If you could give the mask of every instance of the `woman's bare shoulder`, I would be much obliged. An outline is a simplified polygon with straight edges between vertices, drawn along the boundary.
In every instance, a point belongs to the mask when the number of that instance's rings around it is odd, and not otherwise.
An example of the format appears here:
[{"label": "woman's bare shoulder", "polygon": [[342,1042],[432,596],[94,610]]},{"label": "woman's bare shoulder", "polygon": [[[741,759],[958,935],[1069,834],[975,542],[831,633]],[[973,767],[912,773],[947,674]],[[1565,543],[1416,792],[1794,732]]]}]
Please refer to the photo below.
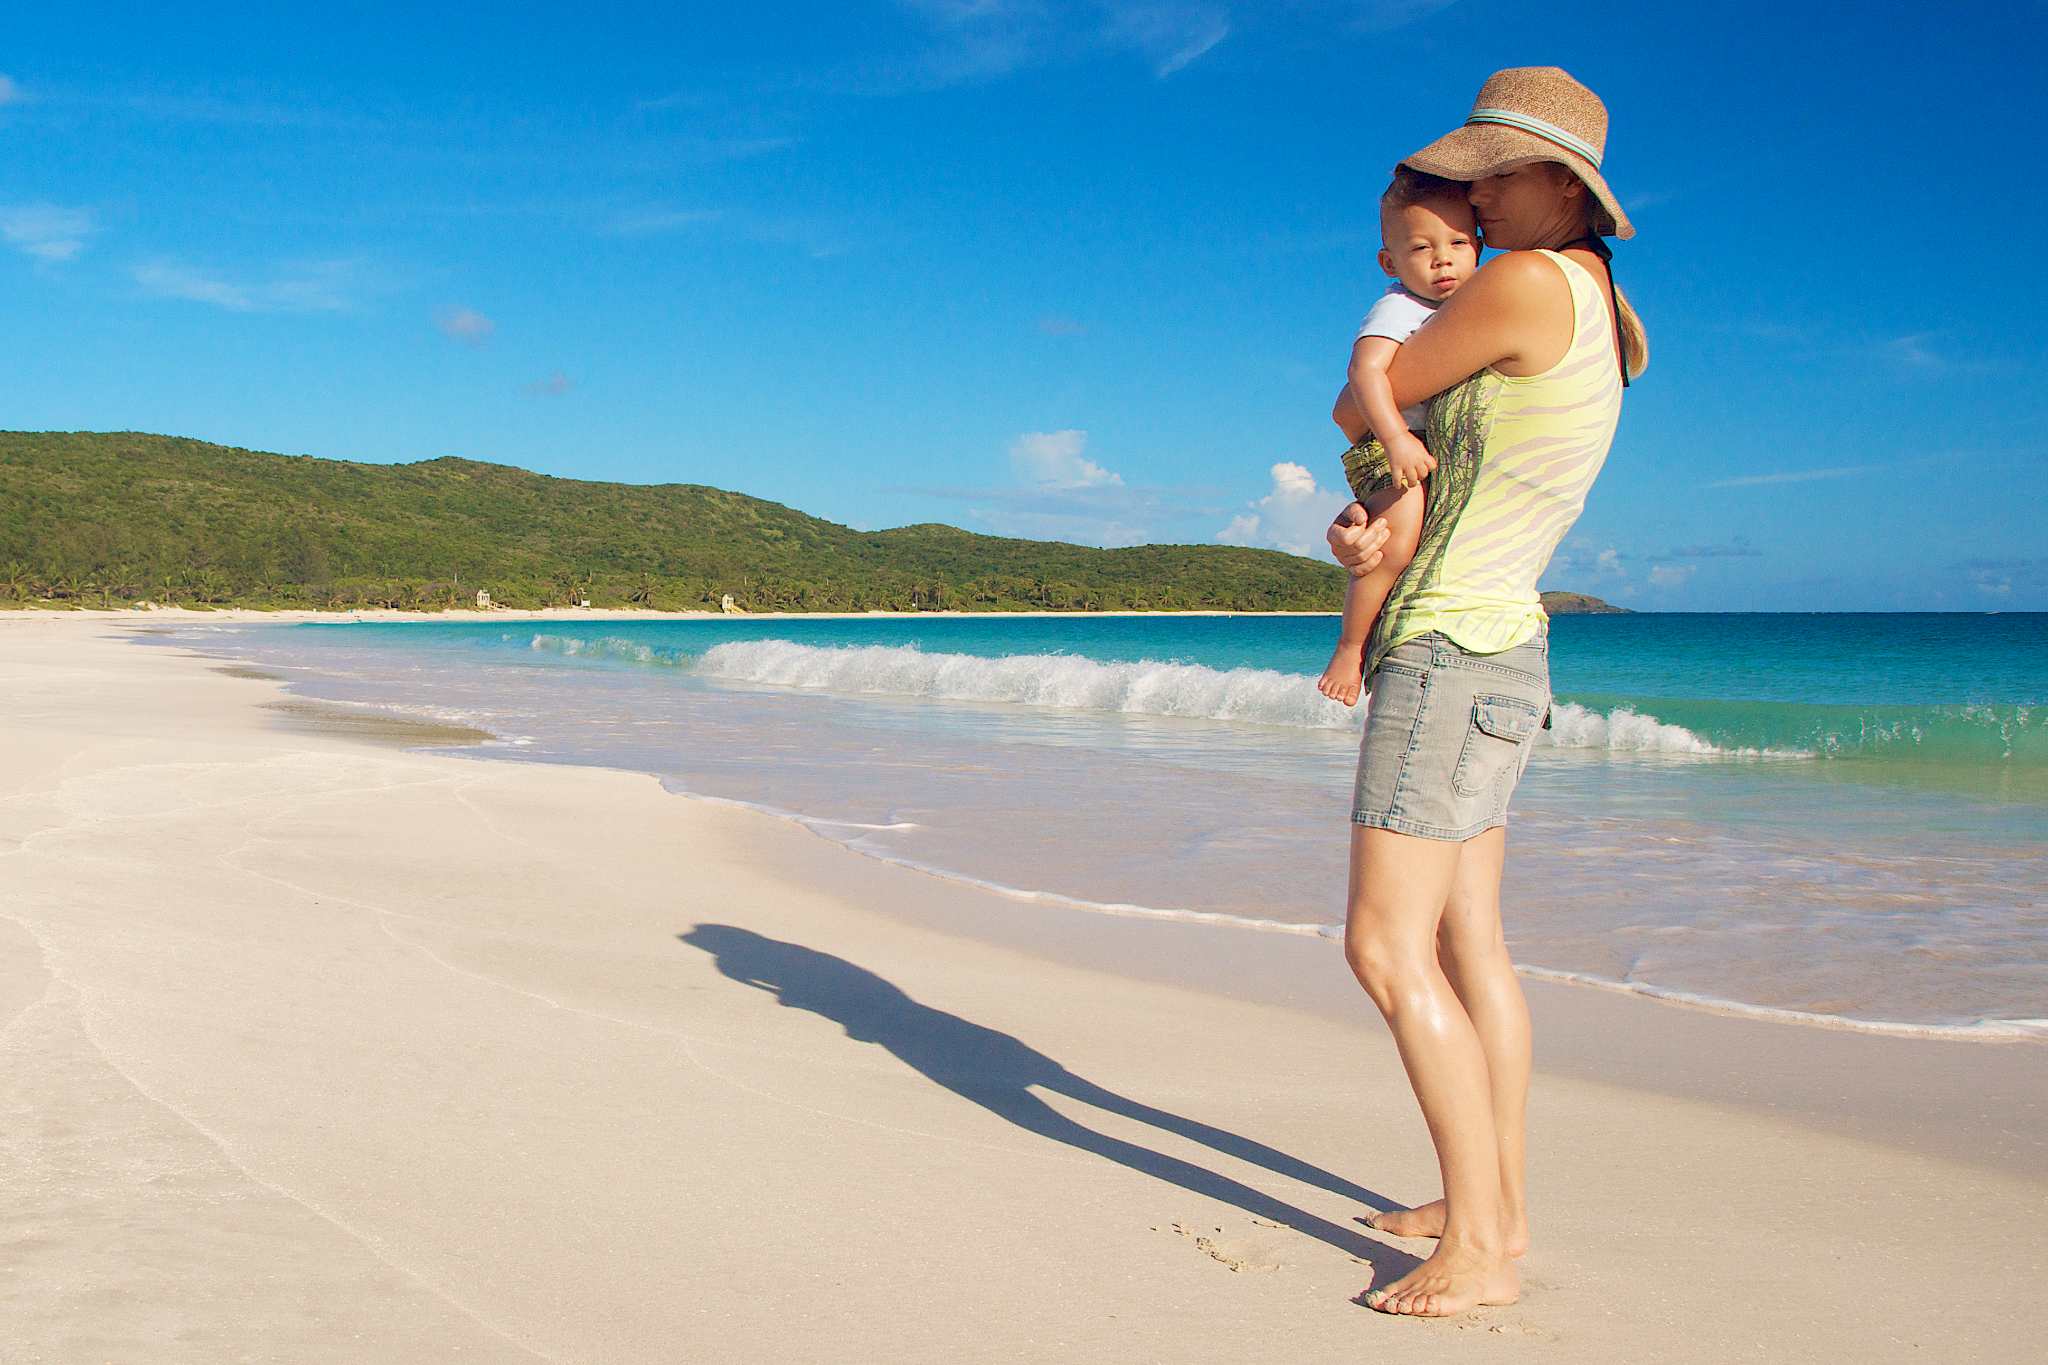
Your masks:
[{"label": "woman's bare shoulder", "polygon": [[1543,290],[1562,280],[1562,274],[1543,252],[1532,250],[1511,250],[1502,252],[1483,263],[1466,287],[1485,281],[1493,288],[1516,292]]},{"label": "woman's bare shoulder", "polygon": [[1518,320],[1533,320],[1549,316],[1559,296],[1569,297],[1569,284],[1560,270],[1540,252],[1531,250],[1506,251],[1485,262],[1444,307],[1474,319],[1486,318],[1494,325],[1509,325]]}]

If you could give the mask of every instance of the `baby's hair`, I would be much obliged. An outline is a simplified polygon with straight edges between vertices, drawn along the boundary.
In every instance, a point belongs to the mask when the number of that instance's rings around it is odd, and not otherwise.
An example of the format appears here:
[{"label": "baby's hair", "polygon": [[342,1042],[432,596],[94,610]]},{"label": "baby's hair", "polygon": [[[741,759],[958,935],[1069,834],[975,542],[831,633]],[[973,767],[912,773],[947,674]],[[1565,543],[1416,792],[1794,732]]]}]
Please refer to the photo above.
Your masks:
[{"label": "baby's hair", "polygon": [[1389,221],[1400,209],[1413,205],[1454,200],[1461,204],[1466,204],[1468,187],[1466,183],[1421,172],[1402,166],[1397,169],[1391,182],[1380,198],[1380,213],[1383,242],[1389,230]]},{"label": "baby's hair", "polygon": [[1418,171],[1402,165],[1397,169],[1391,182],[1380,198],[1380,206],[1384,210],[1449,198],[1465,201],[1469,187],[1466,183]]}]

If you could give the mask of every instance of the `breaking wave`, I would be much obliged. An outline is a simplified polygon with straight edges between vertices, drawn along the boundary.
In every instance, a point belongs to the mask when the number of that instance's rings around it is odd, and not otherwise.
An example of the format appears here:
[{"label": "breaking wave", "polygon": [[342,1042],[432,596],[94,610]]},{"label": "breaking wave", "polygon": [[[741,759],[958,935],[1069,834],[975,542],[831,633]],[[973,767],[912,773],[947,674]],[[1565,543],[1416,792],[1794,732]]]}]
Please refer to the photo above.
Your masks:
[{"label": "breaking wave", "polygon": [[[926,651],[910,646],[812,646],[779,639],[716,644],[700,654],[616,637],[590,639],[536,634],[532,649],[565,656],[686,669],[714,679],[850,694],[885,695],[1340,731],[1360,729],[1364,712],[1324,699],[1305,676],[1268,669],[1214,669],[1200,665],[1156,661],[1104,662],[1077,655],[1032,654],[997,657]],[[1718,746],[1691,731],[1621,707],[1603,713],[1563,701],[1556,705],[1549,742],[1560,747],[1628,752],[1710,755],[1746,752]]]},{"label": "breaking wave", "polygon": [[[530,637],[531,649],[564,656],[679,669],[710,679],[856,695],[882,695],[1333,731],[1355,731],[1362,726],[1364,708],[1348,708],[1319,696],[1308,675],[1265,668],[1220,669],[1171,661],[1102,661],[1078,654],[983,655],[927,651],[914,646],[821,646],[771,639],[719,643],[699,651],[617,637],[587,638],[543,634]],[[1840,706],[1787,703],[1585,697],[1556,703],[1544,743],[1560,749],[1622,754],[1789,759],[1831,758],[2000,765],[2008,770],[2048,767],[2048,731],[2043,708],[2026,705]]]}]

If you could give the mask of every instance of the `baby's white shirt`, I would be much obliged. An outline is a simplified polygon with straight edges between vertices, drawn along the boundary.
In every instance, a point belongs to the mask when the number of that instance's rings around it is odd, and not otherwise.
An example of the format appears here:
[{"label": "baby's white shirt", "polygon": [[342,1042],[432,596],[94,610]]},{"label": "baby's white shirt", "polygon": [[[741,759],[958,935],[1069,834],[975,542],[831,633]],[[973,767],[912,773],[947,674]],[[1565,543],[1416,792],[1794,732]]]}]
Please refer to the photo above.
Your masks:
[{"label": "baby's white shirt", "polygon": [[[1362,321],[1355,340],[1379,336],[1402,344],[1422,325],[1431,319],[1439,305],[1425,301],[1410,291],[1398,279],[1390,282],[1387,292],[1371,307]],[[1425,420],[1425,406],[1419,404],[1401,409],[1401,416],[1411,430],[1420,430]]]}]

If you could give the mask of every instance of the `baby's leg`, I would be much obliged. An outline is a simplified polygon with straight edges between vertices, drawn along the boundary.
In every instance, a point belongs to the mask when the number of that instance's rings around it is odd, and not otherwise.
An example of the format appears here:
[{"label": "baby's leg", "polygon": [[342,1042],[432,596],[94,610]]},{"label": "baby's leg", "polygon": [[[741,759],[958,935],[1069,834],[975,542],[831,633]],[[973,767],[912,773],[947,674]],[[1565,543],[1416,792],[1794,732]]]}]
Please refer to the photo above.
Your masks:
[{"label": "baby's leg", "polygon": [[[1320,689],[1349,706],[1355,703],[1362,687],[1363,653],[1377,619],[1395,583],[1411,563],[1419,545],[1425,505],[1425,489],[1413,488],[1406,490],[1388,489],[1364,503],[1369,517],[1385,520],[1390,533],[1382,548],[1382,561],[1365,576],[1352,578],[1347,586],[1340,642]],[[1350,685],[1333,692],[1328,684],[1332,673],[1339,669],[1340,660],[1349,673]],[[1355,653],[1345,653],[1356,631]]]},{"label": "baby's leg", "polygon": [[1321,693],[1348,706],[1356,704],[1362,687],[1363,659],[1376,607],[1362,588],[1363,578],[1348,578],[1339,638],[1330,660],[1318,684]]},{"label": "baby's leg", "polygon": [[1374,623],[1395,581],[1412,561],[1419,544],[1425,502],[1423,488],[1403,490],[1390,488],[1369,498],[1364,505],[1369,517],[1386,520],[1390,534],[1382,549],[1382,561],[1366,576],[1351,578],[1347,585],[1339,641],[1318,686],[1320,692],[1349,706],[1356,703],[1361,691],[1365,649]]},{"label": "baby's leg", "polygon": [[1379,583],[1377,602],[1382,605],[1393,584],[1412,561],[1419,545],[1426,504],[1425,488],[1419,487],[1405,490],[1390,488],[1379,493],[1365,503],[1368,519],[1381,518],[1388,524],[1389,536],[1382,548],[1382,560],[1371,573],[1356,582]]}]

